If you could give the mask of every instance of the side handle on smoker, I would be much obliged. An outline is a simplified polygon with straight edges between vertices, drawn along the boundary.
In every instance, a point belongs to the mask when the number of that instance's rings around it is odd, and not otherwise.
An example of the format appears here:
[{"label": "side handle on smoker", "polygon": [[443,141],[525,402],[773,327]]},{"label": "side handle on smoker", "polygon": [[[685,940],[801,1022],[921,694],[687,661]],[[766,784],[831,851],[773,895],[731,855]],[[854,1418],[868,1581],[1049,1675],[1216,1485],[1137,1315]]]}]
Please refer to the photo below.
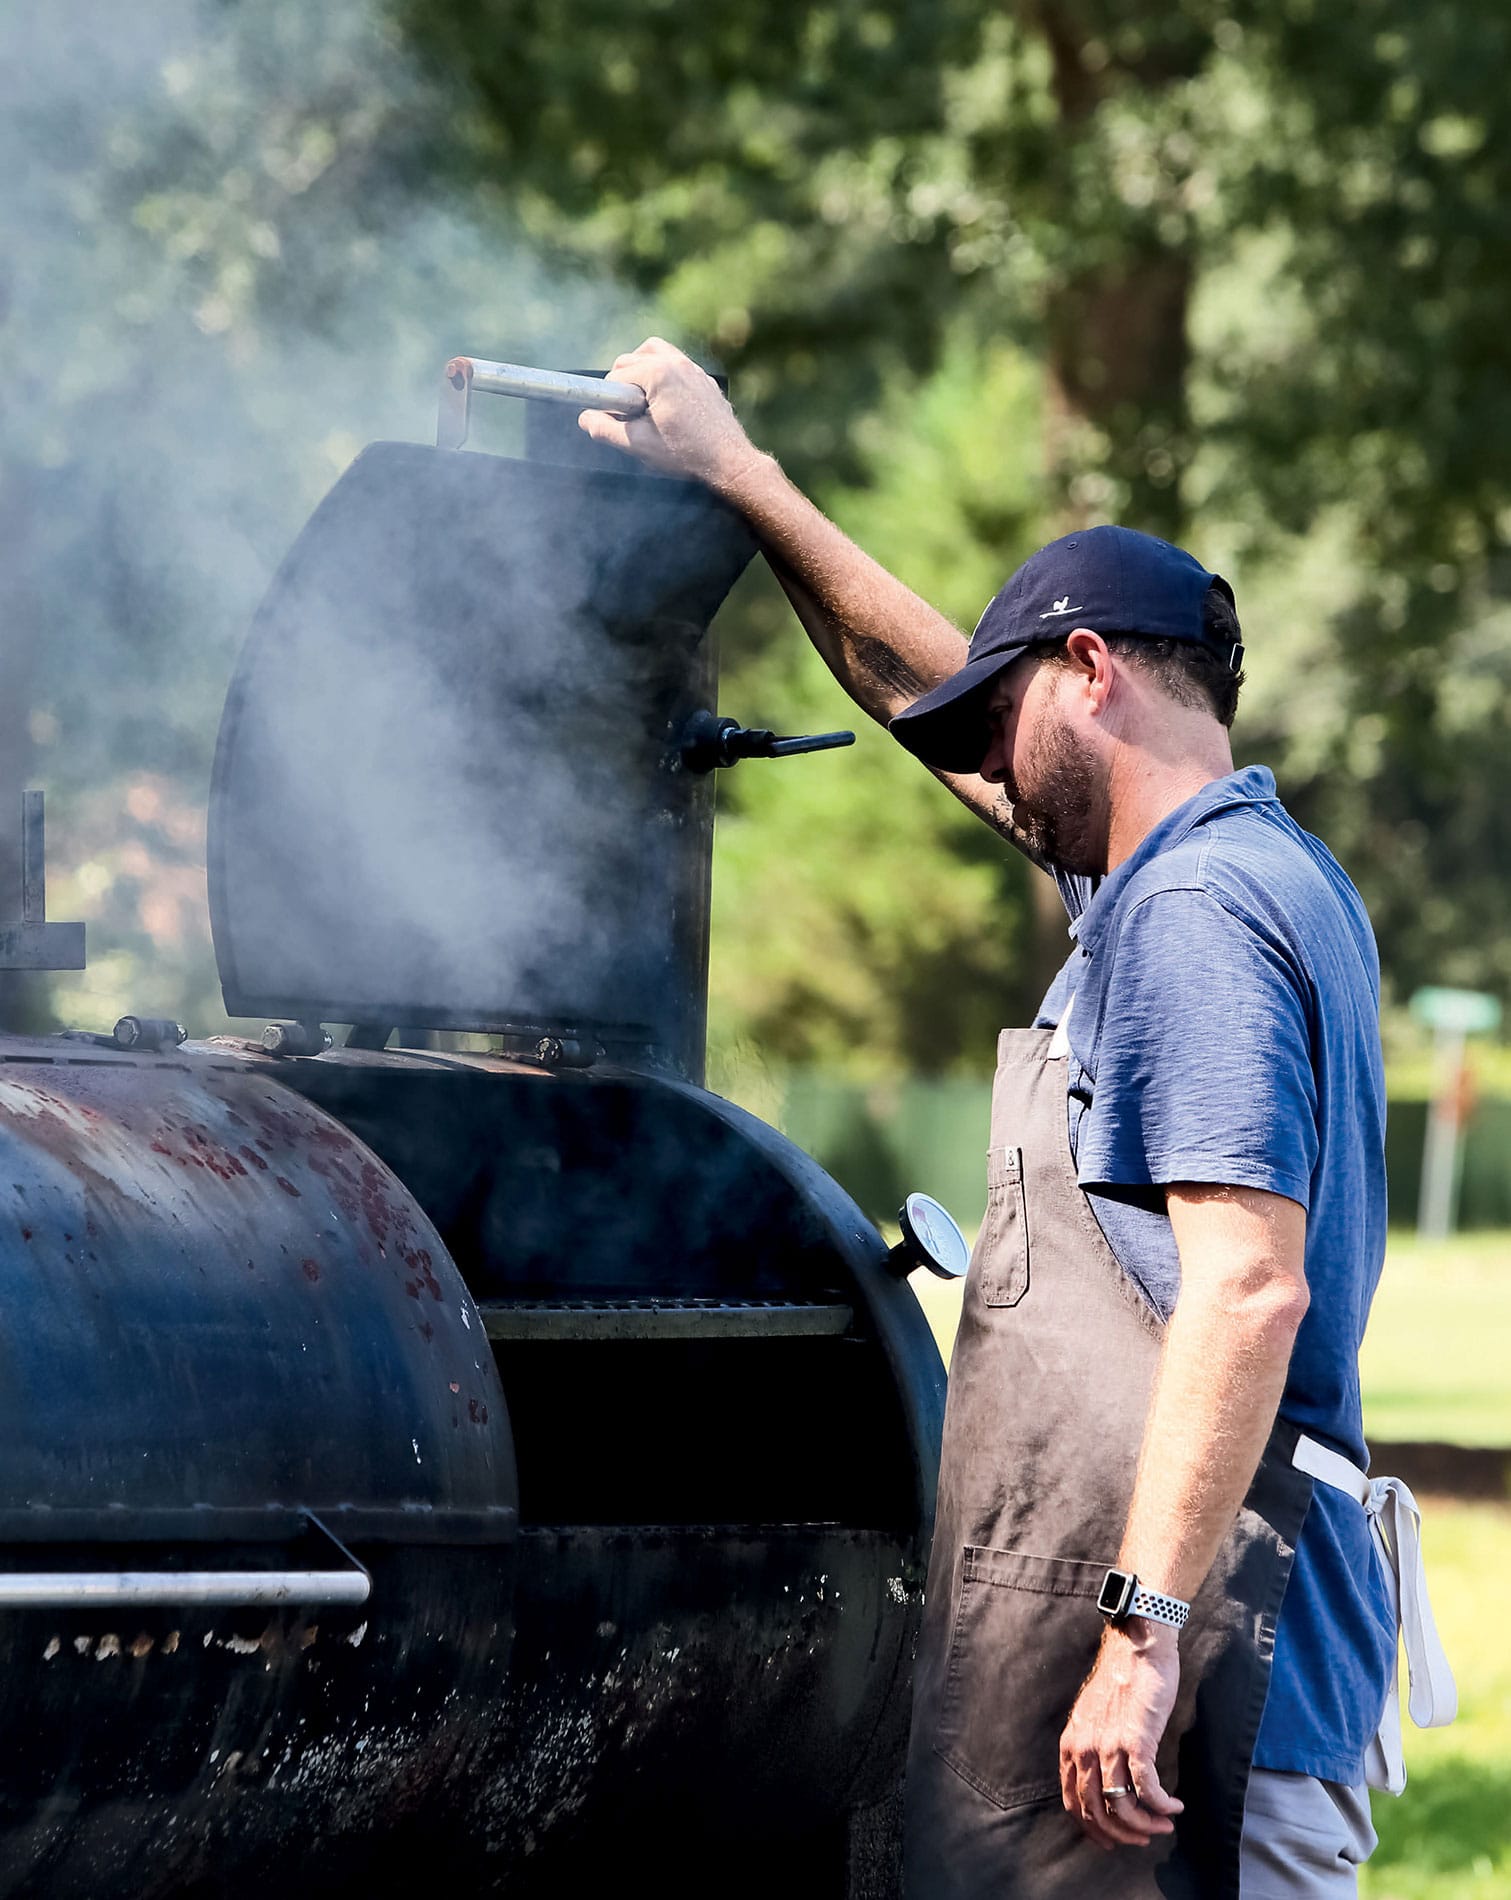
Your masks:
[{"label": "side handle on smoker", "polygon": [[466,443],[470,424],[470,398],[475,393],[494,394],[573,405],[579,409],[609,410],[625,416],[639,415],[646,407],[646,395],[638,386],[601,378],[457,356],[447,364],[443,377],[437,427],[437,447],[458,450]]},{"label": "side handle on smoker", "polygon": [[780,738],[770,729],[744,728],[733,719],[702,711],[691,716],[679,740],[681,764],[685,770],[702,774],[720,767],[732,766],[744,758],[779,758],[852,745],[856,739],[853,731],[838,731],[821,734]]},{"label": "side handle on smoker", "polygon": [[306,1521],[323,1534],[347,1562],[346,1568],[323,1570],[127,1570],[0,1572],[0,1609],[103,1609],[162,1606],[255,1607],[280,1605],[361,1605],[371,1596],[371,1575],[330,1529],[311,1514]]}]

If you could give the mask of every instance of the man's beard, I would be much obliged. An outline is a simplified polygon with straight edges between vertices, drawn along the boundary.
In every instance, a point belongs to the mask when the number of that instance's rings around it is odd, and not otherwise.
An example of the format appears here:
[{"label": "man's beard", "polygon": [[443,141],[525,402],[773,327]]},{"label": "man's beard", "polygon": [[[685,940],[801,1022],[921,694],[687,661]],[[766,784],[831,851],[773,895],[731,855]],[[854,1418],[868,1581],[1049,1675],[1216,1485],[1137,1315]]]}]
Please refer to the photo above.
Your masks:
[{"label": "man's beard", "polygon": [[1031,851],[1050,865],[1074,873],[1099,876],[1107,870],[1108,826],[1104,778],[1092,754],[1074,738],[1068,726],[1057,716],[1048,713],[1040,725],[1018,781],[1010,781],[1007,788],[1013,807],[1013,821]]}]

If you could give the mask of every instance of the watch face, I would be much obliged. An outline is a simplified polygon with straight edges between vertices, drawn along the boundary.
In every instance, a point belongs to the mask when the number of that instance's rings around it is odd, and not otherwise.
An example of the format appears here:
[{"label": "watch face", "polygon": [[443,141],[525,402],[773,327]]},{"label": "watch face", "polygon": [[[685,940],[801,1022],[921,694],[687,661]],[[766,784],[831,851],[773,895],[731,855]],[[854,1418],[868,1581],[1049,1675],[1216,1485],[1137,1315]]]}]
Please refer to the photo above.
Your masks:
[{"label": "watch face", "polygon": [[1104,1580],[1098,1599],[1098,1608],[1105,1617],[1116,1619],[1125,1614],[1137,1588],[1137,1580],[1134,1575],[1110,1568]]}]

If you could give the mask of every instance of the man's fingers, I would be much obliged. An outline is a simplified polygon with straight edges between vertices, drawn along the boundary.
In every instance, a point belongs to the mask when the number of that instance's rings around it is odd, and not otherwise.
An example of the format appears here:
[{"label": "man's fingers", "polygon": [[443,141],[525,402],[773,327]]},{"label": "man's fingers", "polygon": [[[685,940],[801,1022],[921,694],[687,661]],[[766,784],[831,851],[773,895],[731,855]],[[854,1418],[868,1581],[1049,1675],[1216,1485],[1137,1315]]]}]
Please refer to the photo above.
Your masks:
[{"label": "man's fingers", "polygon": [[[641,381],[646,375],[653,376],[671,366],[690,362],[685,353],[662,338],[654,336],[646,339],[632,351],[618,355],[609,372],[610,376],[618,379]],[[633,370],[634,375],[625,375]]]},{"label": "man's fingers", "polygon": [[1169,1817],[1183,1812],[1183,1803],[1163,1790],[1153,1758],[1130,1760],[1131,1785],[1136,1788],[1140,1805],[1154,1815]]},{"label": "man's fingers", "polygon": [[645,355],[642,348],[616,357],[606,373],[611,380],[639,382],[652,368]]},{"label": "man's fingers", "polygon": [[1116,1779],[1113,1771],[1099,1770],[1086,1790],[1088,1797],[1083,1817],[1090,1831],[1107,1845],[1122,1846],[1146,1846],[1151,1833],[1150,1817],[1144,1816],[1131,1796],[1108,1796],[1107,1788],[1128,1787],[1127,1781]]},{"label": "man's fingers", "polygon": [[1140,1782],[1126,1753],[1120,1751],[1111,1761],[1102,1763],[1101,1781],[1103,1797],[1113,1820],[1142,1846],[1154,1838],[1171,1832],[1174,1824],[1166,1815],[1154,1812],[1139,1800]]},{"label": "man's fingers", "polygon": [[1078,1814],[1079,1810],[1076,1787],[1076,1773],[1074,1763],[1067,1751],[1062,1747],[1060,1758],[1060,1781],[1063,1805],[1067,1812],[1073,1816]]},{"label": "man's fingers", "polygon": [[630,446],[626,421],[607,412],[589,410],[579,413],[578,425],[581,430],[595,441],[607,444],[628,453]]},{"label": "man's fingers", "polygon": [[1103,1793],[1102,1765],[1094,1750],[1083,1748],[1075,1752],[1076,1774],[1077,1817],[1088,1836],[1103,1849],[1143,1844],[1144,1836],[1126,1825],[1118,1813],[1119,1803],[1107,1803]]}]

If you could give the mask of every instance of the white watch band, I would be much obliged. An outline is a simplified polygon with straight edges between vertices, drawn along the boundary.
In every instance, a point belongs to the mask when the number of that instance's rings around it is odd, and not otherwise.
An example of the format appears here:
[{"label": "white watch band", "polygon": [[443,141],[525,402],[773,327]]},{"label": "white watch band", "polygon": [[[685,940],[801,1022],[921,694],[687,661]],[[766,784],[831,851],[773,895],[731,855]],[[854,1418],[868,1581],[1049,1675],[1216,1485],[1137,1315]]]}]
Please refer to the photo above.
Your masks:
[{"label": "white watch band", "polygon": [[1189,1619],[1191,1605],[1171,1596],[1150,1590],[1140,1583],[1135,1590],[1127,1611],[1126,1616],[1139,1616],[1178,1629],[1182,1628]]}]

